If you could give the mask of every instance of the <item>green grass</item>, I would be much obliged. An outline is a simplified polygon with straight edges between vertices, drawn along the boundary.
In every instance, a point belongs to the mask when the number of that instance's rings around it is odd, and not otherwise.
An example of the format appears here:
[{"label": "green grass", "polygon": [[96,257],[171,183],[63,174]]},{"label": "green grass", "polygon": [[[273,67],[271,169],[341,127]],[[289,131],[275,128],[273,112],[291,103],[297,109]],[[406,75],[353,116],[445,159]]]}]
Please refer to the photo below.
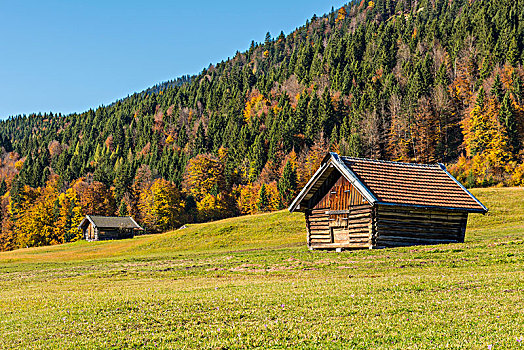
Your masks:
[{"label": "green grass", "polygon": [[131,240],[108,242],[79,242],[59,246],[25,249],[0,254],[0,348],[58,348],[62,349],[127,348],[164,348],[235,349],[239,348],[408,349],[487,349],[489,344],[494,349],[524,348],[524,253],[524,191],[520,188],[475,189],[474,194],[491,209],[488,215],[470,215],[465,244],[459,244],[342,252],[309,252],[305,246],[304,215],[283,212],[229,219],[214,223],[191,225],[186,229],[159,235],[142,236]]}]

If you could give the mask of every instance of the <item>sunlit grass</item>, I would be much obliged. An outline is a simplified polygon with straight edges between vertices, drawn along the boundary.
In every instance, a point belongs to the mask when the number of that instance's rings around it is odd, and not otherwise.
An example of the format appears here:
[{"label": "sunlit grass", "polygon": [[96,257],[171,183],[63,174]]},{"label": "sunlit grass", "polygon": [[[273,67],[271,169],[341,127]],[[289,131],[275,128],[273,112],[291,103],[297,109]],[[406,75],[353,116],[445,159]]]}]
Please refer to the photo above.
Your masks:
[{"label": "sunlit grass", "polygon": [[119,348],[189,348],[212,349],[240,348],[427,349],[443,348],[504,349],[519,348],[524,342],[524,225],[524,193],[520,188],[475,189],[473,193],[491,209],[488,215],[471,215],[465,244],[410,247],[393,249],[352,251],[340,253],[307,251],[303,215],[282,212],[229,219],[214,223],[195,225],[183,230],[113,242],[80,242],[59,246],[20,250],[0,254],[0,348]]}]

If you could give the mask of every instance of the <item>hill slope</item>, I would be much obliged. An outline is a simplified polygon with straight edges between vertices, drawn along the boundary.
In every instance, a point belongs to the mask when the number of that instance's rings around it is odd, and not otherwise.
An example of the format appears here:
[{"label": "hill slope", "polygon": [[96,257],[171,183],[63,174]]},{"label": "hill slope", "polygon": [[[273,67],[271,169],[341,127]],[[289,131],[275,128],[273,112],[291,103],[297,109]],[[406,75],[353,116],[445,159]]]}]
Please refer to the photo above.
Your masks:
[{"label": "hill slope", "polygon": [[524,283],[524,198],[522,188],[489,188],[473,192],[491,209],[487,216],[471,215],[465,244],[458,244],[337,253],[309,252],[303,242],[303,220],[300,214],[293,215],[283,212],[223,220],[161,235],[152,235],[119,242],[83,242],[0,253],[0,347],[5,348],[201,348],[344,348],[433,349],[437,347],[460,348],[517,348],[524,339],[521,326],[524,322],[524,311],[521,300]]},{"label": "hill slope", "polygon": [[[77,238],[76,224],[83,214],[115,215],[129,213],[151,231],[164,231],[187,222],[205,221],[285,207],[314,171],[326,150],[333,150],[347,155],[420,162],[439,162],[457,163],[449,169],[469,186],[520,185],[524,183],[523,145],[524,131],[524,1],[492,1],[440,0],[404,1],[378,0],[354,2],[328,14],[313,18],[288,35],[268,36],[264,43],[253,43],[250,49],[204,70],[198,75],[163,84],[110,105],[68,116],[50,114],[19,116],[0,122],[0,144],[4,149],[0,166],[1,218],[0,250],[70,241]],[[172,211],[163,211],[153,206],[158,196]],[[57,203],[54,198],[63,195]]]},{"label": "hill slope", "polygon": [[[0,262],[12,263],[25,262],[45,262],[82,261],[94,259],[104,259],[161,257],[165,255],[222,252],[251,249],[278,249],[286,247],[305,247],[305,225],[304,216],[299,213],[292,214],[286,211],[237,217],[203,224],[191,224],[185,229],[172,231],[162,234],[138,236],[130,240],[89,242],[83,241],[54,246],[21,249],[0,254]],[[467,243],[487,243],[493,239],[500,239],[501,230],[521,229],[524,221],[524,190],[520,188],[489,188],[485,189],[472,189],[473,194],[490,209],[486,216],[471,214],[468,220],[467,235]]]},{"label": "hill slope", "polygon": [[21,249],[0,254],[0,262],[43,262],[80,261],[92,259],[150,257],[160,257],[176,253],[217,252],[231,250],[260,249],[274,249],[279,247],[296,246],[303,245],[305,237],[304,233],[305,225],[303,215],[293,215],[286,211],[233,218],[208,223],[188,225],[187,229],[173,231],[161,234],[138,236],[133,239],[114,241],[105,241],[91,242],[81,241],[54,246]]}]

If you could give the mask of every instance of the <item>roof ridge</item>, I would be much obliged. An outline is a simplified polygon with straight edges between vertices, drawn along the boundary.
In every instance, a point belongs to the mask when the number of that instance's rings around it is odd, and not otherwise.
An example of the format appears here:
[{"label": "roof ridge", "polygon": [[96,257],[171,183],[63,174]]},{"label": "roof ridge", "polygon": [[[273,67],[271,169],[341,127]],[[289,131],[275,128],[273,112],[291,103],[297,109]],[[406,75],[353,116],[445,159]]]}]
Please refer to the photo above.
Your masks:
[{"label": "roof ridge", "polygon": [[345,162],[345,160],[354,161],[368,161],[377,163],[388,164],[394,164],[404,166],[418,167],[431,168],[436,168],[441,169],[439,163],[430,164],[418,163],[412,163],[393,161],[382,160],[356,157],[340,156]]}]

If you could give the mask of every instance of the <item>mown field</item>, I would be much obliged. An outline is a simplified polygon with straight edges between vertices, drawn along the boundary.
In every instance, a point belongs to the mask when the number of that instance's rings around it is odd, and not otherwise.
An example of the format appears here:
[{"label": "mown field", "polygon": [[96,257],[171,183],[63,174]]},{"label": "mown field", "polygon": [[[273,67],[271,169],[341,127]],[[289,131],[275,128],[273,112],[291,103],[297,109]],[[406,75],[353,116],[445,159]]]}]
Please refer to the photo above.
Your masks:
[{"label": "mown field", "polygon": [[491,209],[488,215],[470,215],[465,244],[460,244],[343,252],[309,252],[305,246],[303,214],[282,212],[230,219],[208,224],[192,225],[184,230],[114,242],[80,242],[59,246],[36,248],[0,253],[0,349],[29,349],[50,348],[69,349],[120,348],[231,349],[243,348],[402,349],[524,349],[524,190],[520,188],[491,188],[472,191]]}]

